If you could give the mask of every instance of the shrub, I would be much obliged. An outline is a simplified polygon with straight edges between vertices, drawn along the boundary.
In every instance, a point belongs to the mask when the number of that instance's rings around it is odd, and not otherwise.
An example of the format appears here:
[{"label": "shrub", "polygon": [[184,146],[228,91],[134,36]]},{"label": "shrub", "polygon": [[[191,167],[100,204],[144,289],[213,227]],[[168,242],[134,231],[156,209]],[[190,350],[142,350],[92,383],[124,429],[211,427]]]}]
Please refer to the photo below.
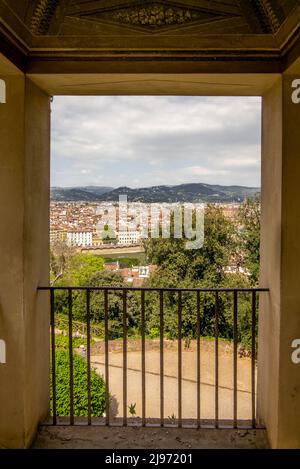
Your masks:
[{"label": "shrub", "polygon": [[[55,345],[57,349],[63,349],[68,350],[69,344],[69,339],[67,335],[61,334],[56,334],[55,337]],[[73,348],[77,348],[81,345],[86,345],[86,340],[85,338],[77,337],[73,337],[72,342]],[[95,343],[93,342],[95,341],[91,340],[91,344]]]},{"label": "shrub", "polygon": [[[58,348],[56,351],[56,401],[57,415],[62,417],[70,415],[70,392],[69,381],[70,377],[69,360],[69,352],[64,348]],[[73,353],[74,387],[74,416],[88,416],[88,411],[87,375],[87,365],[84,359],[76,353]],[[102,417],[105,411],[105,384],[103,378],[97,374],[95,370],[91,368],[91,415],[94,417]],[[50,390],[51,402],[51,413],[53,413],[52,386],[52,375],[50,375],[51,386]]]}]

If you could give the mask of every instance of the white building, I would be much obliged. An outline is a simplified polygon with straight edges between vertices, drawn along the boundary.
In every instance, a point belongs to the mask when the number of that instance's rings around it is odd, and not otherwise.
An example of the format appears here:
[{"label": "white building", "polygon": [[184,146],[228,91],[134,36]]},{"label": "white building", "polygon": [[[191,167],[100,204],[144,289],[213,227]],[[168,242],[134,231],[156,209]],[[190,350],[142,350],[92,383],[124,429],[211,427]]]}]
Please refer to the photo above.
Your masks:
[{"label": "white building", "polygon": [[150,272],[149,265],[145,266],[134,266],[132,267],[132,271],[133,273],[137,272],[138,277],[141,278],[148,278],[150,274]]},{"label": "white building", "polygon": [[119,231],[118,234],[118,244],[121,245],[129,245],[136,244],[140,242],[140,232],[131,230],[129,231],[125,230],[123,231]]},{"label": "white building", "polygon": [[70,246],[80,246],[84,247],[93,245],[93,233],[89,231],[76,231],[72,232],[68,232],[67,235],[67,244]]}]

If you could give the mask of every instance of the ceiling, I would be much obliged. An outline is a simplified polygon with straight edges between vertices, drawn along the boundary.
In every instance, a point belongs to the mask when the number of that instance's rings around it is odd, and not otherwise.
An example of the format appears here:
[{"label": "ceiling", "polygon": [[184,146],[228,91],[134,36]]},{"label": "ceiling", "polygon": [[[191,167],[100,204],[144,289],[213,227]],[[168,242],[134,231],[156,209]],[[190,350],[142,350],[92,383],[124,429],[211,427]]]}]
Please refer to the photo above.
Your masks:
[{"label": "ceiling", "polygon": [[39,66],[51,62],[60,61],[60,65],[73,62],[84,63],[90,62],[121,59],[127,61],[146,60],[157,61],[162,59],[175,60],[187,59],[204,63],[217,61],[228,62],[247,62],[268,64],[273,71],[277,71],[287,63],[289,55],[298,44],[300,25],[300,0],[120,0],[103,0],[99,1],[83,0],[0,0],[0,51],[23,70],[36,70]]},{"label": "ceiling", "polygon": [[2,2],[8,6],[34,35],[57,36],[64,37],[72,35],[86,36],[122,34],[173,34],[229,34],[269,34],[276,33],[285,20],[299,2],[292,0],[170,0],[146,0],[142,1],[138,0],[104,0],[100,1],[80,0],[61,1],[57,0],[14,0]]}]

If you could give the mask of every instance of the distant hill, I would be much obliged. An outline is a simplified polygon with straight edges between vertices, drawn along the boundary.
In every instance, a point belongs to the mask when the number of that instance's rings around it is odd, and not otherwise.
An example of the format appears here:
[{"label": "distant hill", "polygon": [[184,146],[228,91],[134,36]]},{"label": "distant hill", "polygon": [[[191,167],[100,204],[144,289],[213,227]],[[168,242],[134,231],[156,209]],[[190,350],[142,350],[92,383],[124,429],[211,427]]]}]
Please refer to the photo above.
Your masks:
[{"label": "distant hill", "polygon": [[199,183],[193,183],[173,186],[164,185],[141,188],[120,187],[115,189],[110,187],[96,186],[90,186],[71,188],[59,188],[55,187],[51,189],[51,199],[58,201],[118,201],[120,195],[127,195],[128,202],[143,202],[147,203],[156,202],[211,202],[228,203],[241,202],[246,198],[253,197],[260,192],[259,188],[239,186],[228,186],[214,185]]},{"label": "distant hill", "polygon": [[106,193],[101,196],[101,200],[106,201],[117,201],[120,195],[127,195],[128,201],[135,202],[170,202],[219,202],[223,203],[236,202],[241,202],[247,197],[252,197],[260,191],[260,188],[255,188],[239,186],[229,186],[211,185],[200,183],[186,184],[172,186],[156,186],[134,189],[127,187],[121,187]]},{"label": "distant hill", "polygon": [[84,186],[82,187],[76,187],[76,189],[79,189],[84,191],[87,192],[98,195],[101,195],[108,192],[113,190],[114,189],[113,187],[101,186]]},{"label": "distant hill", "polygon": [[51,200],[56,201],[91,201],[89,202],[98,201],[102,201],[101,196],[106,192],[113,190],[113,187],[97,186],[88,186],[86,187],[77,187],[71,188],[55,187],[51,188],[50,193]]}]

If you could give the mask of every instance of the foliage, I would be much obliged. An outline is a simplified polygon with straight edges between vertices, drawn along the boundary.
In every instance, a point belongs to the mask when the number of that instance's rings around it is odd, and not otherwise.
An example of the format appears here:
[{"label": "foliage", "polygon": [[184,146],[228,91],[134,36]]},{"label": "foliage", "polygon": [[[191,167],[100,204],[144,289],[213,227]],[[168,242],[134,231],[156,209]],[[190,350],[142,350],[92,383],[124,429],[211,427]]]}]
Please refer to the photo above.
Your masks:
[{"label": "foliage", "polygon": [[140,265],[140,260],[137,258],[126,257],[122,257],[120,258],[105,258],[105,263],[115,262],[119,262],[120,268],[129,268],[133,266],[137,266]]},{"label": "foliage", "polygon": [[101,235],[100,235],[104,243],[114,241],[116,241],[116,236],[115,232],[108,224],[104,225]]},{"label": "foliage", "polygon": [[[123,294],[121,290],[110,290],[108,294],[108,308],[109,330],[109,338],[112,339],[122,336],[123,332]],[[100,273],[96,273],[90,276],[86,285],[91,287],[100,286],[123,287],[125,286],[123,277],[115,272],[105,271]],[[90,294],[90,312],[92,323],[104,323],[105,309],[105,295],[103,291],[94,291],[92,290]],[[127,292],[127,324],[128,328],[133,328],[137,325],[136,316],[140,315],[135,299],[136,295],[135,292]],[[74,302],[74,317],[83,320],[85,319],[85,305],[86,299],[84,293],[78,293],[75,301]]]},{"label": "foliage", "polygon": [[[57,279],[56,286],[82,286],[86,285],[94,274],[103,271],[104,259],[99,256],[87,253],[77,253],[65,257],[64,274]],[[68,314],[68,290],[55,291],[54,306],[56,312],[61,313]],[[81,314],[74,314],[74,318],[82,319],[83,317],[86,322],[85,309],[81,304]],[[84,297],[83,293],[79,293],[74,290],[73,293],[73,303],[76,304],[76,299],[78,296]]]},{"label": "foliage", "polygon": [[240,248],[241,252],[244,253],[244,267],[250,271],[252,283],[257,283],[259,276],[260,250],[260,201],[258,197],[254,199],[250,199],[240,206],[239,215],[240,230],[239,234]]},{"label": "foliage", "polygon": [[[149,261],[158,264],[158,268],[146,285],[152,287],[213,288],[248,288],[254,280],[254,275],[249,278],[245,274],[225,272],[225,267],[237,262],[236,255],[242,247],[241,233],[240,226],[225,218],[221,210],[215,206],[208,206],[205,213],[204,244],[201,250],[184,250],[184,239],[152,239],[146,240],[145,245],[146,254]],[[216,303],[219,317],[218,326],[219,336],[229,340],[233,338],[233,293],[219,293],[217,300],[215,293],[201,293],[200,310],[200,324],[202,336],[214,336],[216,325],[215,321]],[[196,294],[190,293],[182,293],[181,297],[182,313],[182,336],[189,339],[196,337],[197,325],[197,301]],[[238,328],[239,340],[246,349],[250,347],[251,339],[251,299],[249,294],[238,294]],[[164,330],[166,336],[175,339],[178,335],[177,313],[178,309],[178,292],[164,292]],[[157,294],[150,292],[147,296],[146,306],[148,331],[155,331],[159,323],[159,299]],[[255,250],[255,243],[249,240],[259,239],[259,224],[255,225],[251,239],[250,234],[251,222],[248,217],[248,225],[249,241],[245,248],[251,248],[253,267],[252,273],[258,261],[258,257],[254,258]],[[252,213],[247,204],[253,202],[246,202],[245,213]]]},{"label": "foliage", "polygon": [[136,415],[136,403],[131,403],[128,407],[129,412],[132,417],[135,415]]},{"label": "foliage", "polygon": [[[61,335],[56,335],[56,342],[56,406],[57,415],[62,417],[70,415],[70,377],[69,354],[67,347],[67,338]],[[87,416],[88,412],[87,372],[87,363],[81,356],[73,352],[74,392],[74,416]],[[91,415],[94,417],[101,417],[105,411],[105,384],[102,377],[98,375],[94,369],[91,369]],[[52,373],[50,373],[50,378],[51,384],[50,388],[51,406],[51,411],[53,414],[52,383]]]},{"label": "foliage", "polygon": [[99,272],[103,270],[104,261],[102,257],[91,254],[85,253],[80,253],[70,257],[64,278],[64,285],[84,285],[88,280],[95,272]]},{"label": "foliage", "polygon": [[[56,334],[55,337],[55,344],[56,348],[68,350],[69,346],[69,337],[63,334]],[[84,338],[78,337],[74,337],[73,336],[72,341],[73,348],[79,348],[80,346],[81,345],[85,345],[86,343],[86,339]]]},{"label": "foliage", "polygon": [[66,268],[68,260],[74,253],[74,248],[70,247],[65,241],[61,240],[57,240],[52,243],[51,242],[50,259],[50,275],[51,285],[56,284],[60,278],[62,278],[65,273]]},{"label": "foliage", "polygon": [[228,265],[231,253],[235,247],[234,232],[234,227],[230,221],[224,217],[221,209],[211,205],[206,208],[205,214],[204,237],[204,243],[202,249],[193,249],[189,250],[185,249],[185,239],[176,239],[172,236],[168,239],[159,238],[155,239],[150,238],[144,241],[144,247],[148,261],[159,266],[157,273],[153,276],[152,281],[159,280],[162,286],[169,287],[176,286],[180,287],[182,282],[185,284],[194,284],[199,281],[208,276],[212,277],[217,284],[222,280],[223,276],[224,266]]}]

